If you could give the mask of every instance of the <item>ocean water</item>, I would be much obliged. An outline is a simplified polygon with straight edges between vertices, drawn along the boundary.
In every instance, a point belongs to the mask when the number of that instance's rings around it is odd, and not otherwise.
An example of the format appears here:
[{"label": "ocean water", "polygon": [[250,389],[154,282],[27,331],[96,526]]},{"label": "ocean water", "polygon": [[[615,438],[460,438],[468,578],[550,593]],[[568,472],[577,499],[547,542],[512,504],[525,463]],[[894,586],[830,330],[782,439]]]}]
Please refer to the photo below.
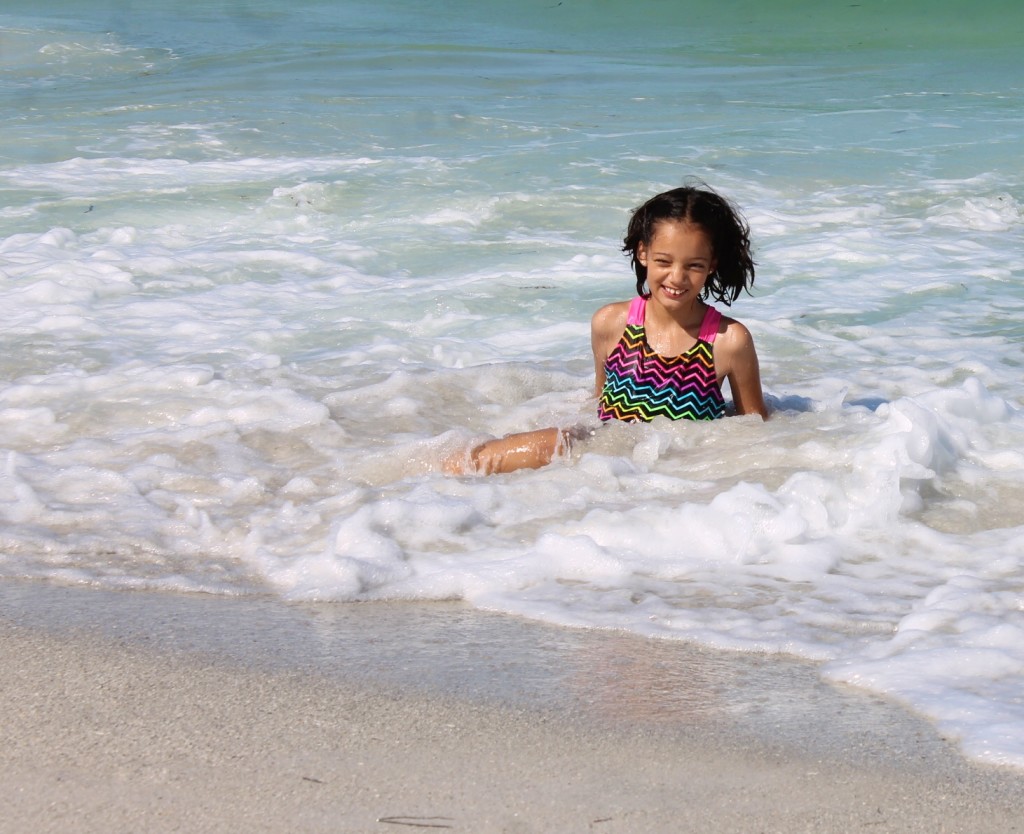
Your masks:
[{"label": "ocean water", "polygon": [[[99,586],[299,600],[451,600],[571,627],[614,629],[740,651],[790,654],[817,661],[823,678],[889,695],[927,716],[974,760],[1024,767],[1024,173],[1024,8],[1015,2],[933,3],[576,2],[474,3],[89,0],[7,2],[0,14],[0,296],[5,313],[0,339],[0,576]],[[732,418],[710,424],[611,425],[548,469],[495,477],[448,477],[437,470],[443,457],[482,437],[552,425],[594,425],[588,319],[597,306],[632,296],[633,280],[618,245],[632,206],[694,176],[740,204],[751,224],[759,269],[754,291],[731,310],[755,335],[772,419]]]}]

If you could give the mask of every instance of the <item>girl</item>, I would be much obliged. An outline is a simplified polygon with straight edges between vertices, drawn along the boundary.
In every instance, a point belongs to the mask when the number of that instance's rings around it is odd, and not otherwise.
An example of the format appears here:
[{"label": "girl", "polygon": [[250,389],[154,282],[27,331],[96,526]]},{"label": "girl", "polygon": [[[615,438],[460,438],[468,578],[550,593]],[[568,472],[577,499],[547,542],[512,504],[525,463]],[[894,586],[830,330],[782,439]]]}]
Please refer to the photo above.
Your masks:
[{"label": "girl", "polygon": [[[595,391],[600,420],[651,421],[657,416],[679,419],[708,420],[723,416],[726,410],[720,382],[728,378],[736,413],[767,416],[754,344],[747,327],[705,303],[709,297],[728,305],[753,284],[755,273],[746,223],[728,201],[707,188],[682,187],[656,195],[633,212],[622,249],[630,258],[636,277],[637,298],[604,306],[593,315],[591,328],[596,377]],[[543,466],[567,450],[579,432],[550,428],[492,439],[449,461],[446,467],[451,472],[501,473]]]}]

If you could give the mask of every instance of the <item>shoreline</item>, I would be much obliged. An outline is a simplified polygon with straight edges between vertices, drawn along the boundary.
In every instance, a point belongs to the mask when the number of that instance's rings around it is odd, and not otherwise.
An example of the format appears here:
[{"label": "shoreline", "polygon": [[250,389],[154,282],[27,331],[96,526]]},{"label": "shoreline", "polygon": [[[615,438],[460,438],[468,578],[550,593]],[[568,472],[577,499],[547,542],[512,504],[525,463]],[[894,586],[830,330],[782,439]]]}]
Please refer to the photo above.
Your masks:
[{"label": "shoreline", "polygon": [[0,584],[0,689],[4,697],[0,759],[5,811],[0,831],[397,831],[426,828],[473,832],[584,831],[619,832],[853,830],[1003,832],[1016,829],[1024,803],[1024,772],[968,762],[928,722],[879,697],[820,682],[813,666],[789,658],[709,652],[690,645],[617,633],[564,629],[474,610],[457,603],[286,604],[276,600],[217,598],[130,591],[106,591],[4,579]]}]

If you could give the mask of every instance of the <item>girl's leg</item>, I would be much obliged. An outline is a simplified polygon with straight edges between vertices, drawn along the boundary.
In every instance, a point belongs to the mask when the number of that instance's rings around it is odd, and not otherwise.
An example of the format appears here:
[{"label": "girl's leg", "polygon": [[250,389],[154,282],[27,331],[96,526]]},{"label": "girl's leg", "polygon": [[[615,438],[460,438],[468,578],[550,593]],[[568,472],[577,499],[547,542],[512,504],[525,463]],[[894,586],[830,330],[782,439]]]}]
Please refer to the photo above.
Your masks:
[{"label": "girl's leg", "polygon": [[482,474],[508,473],[525,468],[535,469],[547,465],[554,457],[569,448],[569,434],[555,427],[530,432],[519,433],[488,441],[473,448],[468,455],[453,456],[445,462],[445,470],[452,474],[464,474],[471,472]]}]

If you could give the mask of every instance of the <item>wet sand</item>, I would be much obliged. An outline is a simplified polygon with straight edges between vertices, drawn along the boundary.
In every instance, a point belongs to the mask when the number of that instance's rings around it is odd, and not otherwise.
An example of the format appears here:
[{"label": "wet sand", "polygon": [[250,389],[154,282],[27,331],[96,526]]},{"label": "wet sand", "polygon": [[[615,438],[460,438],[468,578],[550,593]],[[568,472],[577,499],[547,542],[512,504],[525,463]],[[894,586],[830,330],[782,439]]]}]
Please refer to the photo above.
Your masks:
[{"label": "wet sand", "polygon": [[1022,829],[1024,772],[969,763],[927,722],[876,696],[822,684],[813,666],[780,657],[708,652],[688,645],[615,633],[562,629],[449,604],[286,605],[278,601],[94,590],[6,580],[0,584],[1,832],[190,831],[396,832],[426,829],[477,832],[796,832],[1007,832]]}]

